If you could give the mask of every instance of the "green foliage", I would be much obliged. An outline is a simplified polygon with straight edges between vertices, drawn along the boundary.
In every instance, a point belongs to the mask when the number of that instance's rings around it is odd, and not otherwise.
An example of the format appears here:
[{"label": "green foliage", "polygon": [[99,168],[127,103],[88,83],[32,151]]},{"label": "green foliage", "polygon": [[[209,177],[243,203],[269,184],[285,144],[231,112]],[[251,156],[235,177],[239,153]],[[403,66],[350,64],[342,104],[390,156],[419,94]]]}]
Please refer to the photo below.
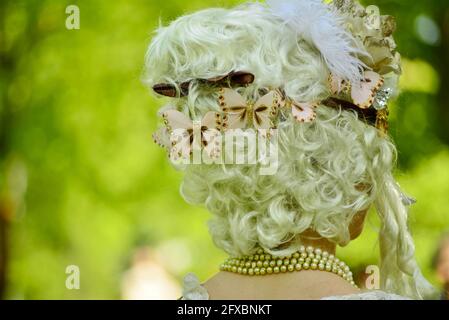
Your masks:
[{"label": "green foliage", "polygon": [[[152,143],[151,134],[156,127],[155,112],[162,103],[152,98],[140,80],[145,50],[161,17],[163,24],[184,13],[212,6],[231,6],[242,1],[173,1],[77,1],[81,15],[81,30],[67,30],[65,25],[67,1],[18,0],[0,2],[0,53],[1,61],[0,86],[0,212],[9,223],[7,298],[44,299],[62,298],[67,299],[119,298],[121,277],[136,246],[144,244],[164,248],[164,261],[168,270],[180,280],[186,271],[194,271],[204,280],[215,271],[224,254],[214,247],[207,234],[207,211],[184,204],[178,192],[180,175],[169,166],[162,151]],[[399,50],[405,58],[404,69],[403,93],[392,107],[392,134],[400,149],[400,180],[406,190],[418,199],[411,216],[419,260],[427,275],[432,277],[429,261],[439,234],[448,226],[449,153],[446,133],[448,119],[443,109],[447,103],[442,97],[448,89],[442,61],[449,55],[443,16],[449,9],[447,0],[432,0],[411,4],[406,0],[378,0],[381,10],[397,16]],[[376,222],[373,217],[363,236],[341,252],[358,264],[376,263]],[[441,28],[441,42],[432,46],[421,42],[414,32],[416,17],[422,14],[432,17]],[[65,268],[71,264],[79,265],[81,272],[81,290],[67,290],[65,286]],[[187,263],[181,264],[176,260],[179,251],[181,247]]]}]

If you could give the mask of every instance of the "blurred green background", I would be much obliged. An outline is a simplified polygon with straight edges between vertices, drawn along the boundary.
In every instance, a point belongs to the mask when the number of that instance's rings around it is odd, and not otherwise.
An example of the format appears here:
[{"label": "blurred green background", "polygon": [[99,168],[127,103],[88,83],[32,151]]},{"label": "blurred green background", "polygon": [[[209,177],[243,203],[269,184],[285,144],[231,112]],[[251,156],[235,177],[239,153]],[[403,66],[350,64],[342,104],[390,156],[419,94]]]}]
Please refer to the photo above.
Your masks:
[{"label": "blurred green background", "polygon": [[[0,7],[0,296],[9,299],[112,299],[123,297],[123,274],[130,267],[136,247],[152,247],[152,257],[168,276],[179,282],[186,272],[193,271],[203,280],[212,275],[225,255],[213,246],[206,229],[207,211],[184,204],[178,192],[181,176],[169,166],[164,152],[152,143],[151,134],[157,126],[156,111],[162,102],[152,98],[141,82],[144,54],[160,18],[164,24],[182,14],[212,6],[231,6],[243,1],[170,0],[84,1],[2,0]],[[403,57],[404,75],[401,82],[402,94],[392,106],[391,133],[400,151],[398,178],[405,190],[419,200],[412,208],[410,219],[417,249],[418,260],[426,275],[437,285],[430,261],[440,234],[449,227],[449,2],[445,0],[410,1],[406,0],[373,0],[368,3],[379,5],[382,13],[394,14],[398,20],[397,42]],[[340,255],[354,267],[377,263],[376,218],[372,213],[363,236],[348,247],[340,250]],[[80,8],[80,30],[67,30],[65,8],[74,3]],[[80,290],[66,289],[66,268],[70,265],[80,266]]]}]

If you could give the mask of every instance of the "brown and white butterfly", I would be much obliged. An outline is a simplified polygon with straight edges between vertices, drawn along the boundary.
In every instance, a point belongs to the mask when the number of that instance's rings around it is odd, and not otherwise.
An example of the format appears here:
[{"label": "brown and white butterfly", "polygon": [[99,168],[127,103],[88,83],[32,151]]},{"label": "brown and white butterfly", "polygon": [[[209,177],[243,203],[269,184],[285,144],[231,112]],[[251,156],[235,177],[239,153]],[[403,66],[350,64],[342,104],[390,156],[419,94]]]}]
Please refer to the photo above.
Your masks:
[{"label": "brown and white butterfly", "polygon": [[[202,147],[210,158],[214,159],[220,156],[221,152],[221,135],[220,131],[222,126],[222,118],[220,114],[212,111],[205,114],[201,121],[193,121],[184,114],[174,109],[170,109],[165,111],[161,114],[164,120],[165,128],[162,128],[153,135],[155,142],[162,146],[166,147],[169,151],[170,158],[175,161],[182,159],[189,159],[193,151],[195,141],[198,147]],[[194,136],[197,131],[200,135],[200,141],[196,141]]]},{"label": "brown and white butterfly", "polygon": [[274,127],[273,118],[275,118],[282,103],[280,94],[276,91],[270,91],[255,102],[248,102],[237,92],[228,88],[220,88],[219,101],[221,109],[224,113],[223,120],[223,129],[241,129],[251,127],[258,129],[270,129]]},{"label": "brown and white butterfly", "polygon": [[351,98],[354,104],[360,108],[365,109],[369,107],[373,104],[375,96],[377,92],[382,86],[384,84],[384,80],[381,75],[373,71],[365,71],[364,76],[359,85],[351,84],[341,78],[334,75],[330,75],[330,86],[332,94],[338,94],[342,92],[350,93]]},{"label": "brown and white butterfly", "polygon": [[276,90],[282,98],[282,102],[281,107],[291,108],[291,113],[294,119],[298,122],[311,122],[316,119],[316,114],[315,110],[319,104],[318,102],[297,102],[287,97],[284,91],[280,89]]}]

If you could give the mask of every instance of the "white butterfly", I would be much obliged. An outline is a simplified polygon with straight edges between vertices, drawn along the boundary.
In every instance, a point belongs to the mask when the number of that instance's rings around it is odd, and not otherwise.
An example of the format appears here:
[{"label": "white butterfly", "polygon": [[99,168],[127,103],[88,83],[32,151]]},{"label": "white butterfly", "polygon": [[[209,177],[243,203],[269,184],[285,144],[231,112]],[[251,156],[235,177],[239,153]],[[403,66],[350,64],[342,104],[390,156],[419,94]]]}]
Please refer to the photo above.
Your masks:
[{"label": "white butterfly", "polygon": [[255,102],[248,102],[238,93],[232,89],[222,88],[220,91],[219,100],[220,106],[225,115],[223,118],[223,125],[224,129],[239,129],[251,127],[258,129],[270,129],[274,127],[273,119],[277,114],[282,102],[282,98],[277,91],[271,91],[267,94],[263,96]]},{"label": "white butterfly", "polygon": [[318,102],[298,102],[291,99],[286,96],[283,90],[278,89],[277,92],[282,98],[281,103],[281,107],[286,107],[291,108],[291,113],[294,119],[298,122],[313,122],[316,118],[316,114],[315,110],[319,104]]},{"label": "white butterfly", "polygon": [[195,141],[194,132],[200,133],[200,141],[197,142],[199,147],[203,147],[209,157],[213,159],[219,157],[221,153],[221,136],[222,118],[220,114],[212,111],[206,113],[204,117],[198,122],[194,122],[182,113],[174,109],[170,109],[161,113],[164,120],[165,127],[158,130],[153,136],[154,141],[161,146],[165,147],[169,150],[170,158],[175,161],[182,159],[189,159],[193,151]]},{"label": "white butterfly", "polygon": [[371,71],[365,71],[364,76],[362,80],[359,85],[352,85],[348,82],[337,76],[331,74],[330,81],[330,86],[332,94],[340,94],[341,92],[345,92],[350,93],[351,98],[354,104],[360,108],[364,109],[368,108],[373,105],[375,96],[377,92],[382,86],[384,84],[384,80],[381,75],[375,72]]}]

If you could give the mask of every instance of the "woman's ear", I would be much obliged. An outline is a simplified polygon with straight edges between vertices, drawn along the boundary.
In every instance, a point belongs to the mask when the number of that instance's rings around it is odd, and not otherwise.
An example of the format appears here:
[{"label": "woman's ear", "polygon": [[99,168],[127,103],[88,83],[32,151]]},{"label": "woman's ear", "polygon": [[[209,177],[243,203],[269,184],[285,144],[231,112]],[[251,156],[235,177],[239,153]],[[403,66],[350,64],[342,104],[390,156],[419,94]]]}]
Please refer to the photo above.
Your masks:
[{"label": "woman's ear", "polygon": [[353,240],[359,237],[363,230],[364,226],[365,219],[368,212],[369,208],[366,209],[357,213],[354,217],[349,226],[350,237],[352,241]]}]

